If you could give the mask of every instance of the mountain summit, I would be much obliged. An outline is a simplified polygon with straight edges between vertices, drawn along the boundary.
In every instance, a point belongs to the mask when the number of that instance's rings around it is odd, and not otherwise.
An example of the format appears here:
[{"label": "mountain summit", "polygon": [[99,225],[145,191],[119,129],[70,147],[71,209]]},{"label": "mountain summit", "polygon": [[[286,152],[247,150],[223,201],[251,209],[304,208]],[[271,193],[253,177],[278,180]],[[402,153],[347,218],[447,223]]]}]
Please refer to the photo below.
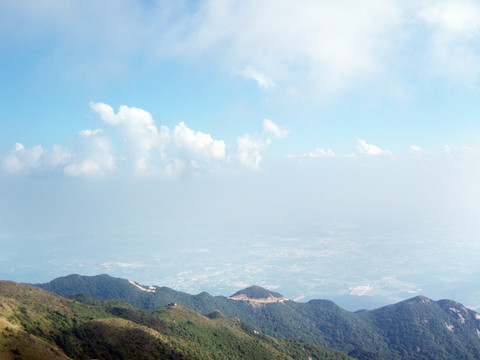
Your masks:
[{"label": "mountain summit", "polygon": [[282,303],[288,300],[279,293],[273,292],[258,286],[251,286],[235,293],[229,297],[229,299],[243,301],[245,301],[254,306],[260,306],[269,303]]}]

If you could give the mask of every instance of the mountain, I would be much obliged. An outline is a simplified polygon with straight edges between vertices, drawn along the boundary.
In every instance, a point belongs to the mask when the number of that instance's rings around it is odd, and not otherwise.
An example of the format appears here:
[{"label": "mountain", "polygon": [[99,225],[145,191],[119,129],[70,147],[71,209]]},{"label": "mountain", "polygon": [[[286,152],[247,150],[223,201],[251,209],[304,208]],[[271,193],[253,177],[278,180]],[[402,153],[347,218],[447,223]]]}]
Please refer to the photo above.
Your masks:
[{"label": "mountain", "polygon": [[281,294],[274,292],[268,290],[258,286],[251,286],[235,293],[229,298],[235,299],[243,296],[251,300],[258,299],[267,299],[271,298],[274,299],[278,299],[279,301],[286,300]]},{"label": "mountain", "polygon": [[480,315],[459,303],[449,300],[434,301],[422,296],[417,297],[375,310],[358,314],[376,327],[381,335],[389,341],[389,347],[395,350],[395,355],[402,359],[480,359]]},{"label": "mountain", "polygon": [[184,307],[172,304],[155,310],[140,310],[129,304],[117,300],[107,301],[95,299],[86,295],[81,295],[65,298],[31,286],[7,281],[0,281],[0,359],[15,360],[121,359],[128,360],[175,359],[294,359],[343,360],[353,359],[344,354],[294,340],[275,339],[265,335],[234,318],[229,318],[217,311],[204,316]]},{"label": "mountain", "polygon": [[272,292],[258,286],[251,286],[239,291],[229,297],[230,300],[244,301],[253,306],[261,306],[270,303],[282,303],[288,300],[279,293]]},{"label": "mountain", "polygon": [[211,313],[216,310],[227,316],[239,318],[242,322],[263,333],[279,338],[294,338],[320,346],[330,347],[349,354],[359,359],[433,359],[437,360],[480,359],[480,315],[460,304],[448,300],[434,301],[421,296],[396,304],[369,311],[351,312],[345,310],[328,300],[312,300],[306,303],[299,303],[285,299],[282,295],[257,287],[250,287],[234,294],[230,297],[212,296],[206,293],[191,295],[164,287],[146,287],[133,282],[104,275],[90,277],[77,275],[70,276],[59,278],[45,284],[36,284],[42,288],[63,295],[82,293],[102,299],[119,299],[144,309],[154,309],[173,302],[203,314]]}]

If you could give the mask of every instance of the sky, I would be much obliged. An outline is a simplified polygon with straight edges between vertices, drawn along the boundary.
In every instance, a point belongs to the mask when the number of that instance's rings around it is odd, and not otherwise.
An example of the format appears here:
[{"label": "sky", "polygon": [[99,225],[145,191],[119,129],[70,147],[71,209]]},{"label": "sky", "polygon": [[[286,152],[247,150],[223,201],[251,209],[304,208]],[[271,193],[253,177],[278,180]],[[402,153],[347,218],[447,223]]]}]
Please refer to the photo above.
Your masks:
[{"label": "sky", "polygon": [[[346,245],[338,229],[355,229],[356,247],[368,243],[378,261],[386,261],[377,251],[395,233],[395,249],[406,254],[421,236],[428,236],[430,247],[422,247],[422,255],[436,250],[445,255],[421,274],[429,279],[455,249],[462,248],[462,259],[468,265],[462,274],[473,279],[480,273],[475,260],[480,255],[478,245],[480,162],[480,2],[471,0],[436,0],[238,1],[49,1],[30,2],[21,0],[0,2],[0,246],[0,277],[25,282],[45,281],[74,272],[90,274],[103,270],[119,276],[129,276],[128,269],[138,269],[136,281],[166,283],[161,274],[145,275],[159,270],[179,274],[174,264],[158,270],[153,252],[211,254],[204,262],[216,261],[216,248],[226,258],[236,251],[231,239],[246,244],[257,235],[275,249],[280,231],[287,238],[309,229],[336,234],[338,248]],[[252,280],[263,285],[272,280],[271,274],[241,281],[243,258],[238,258],[237,280],[228,286]],[[400,269],[415,265],[412,256],[408,256],[385,276],[398,277]],[[144,252],[132,260],[118,249],[134,249],[140,243]],[[191,290],[172,274],[168,285]],[[206,270],[204,286],[217,291]],[[274,287],[293,292],[278,278]],[[303,261],[298,254],[287,259],[292,263]],[[365,277],[358,286],[377,280]],[[374,260],[361,260],[365,269]],[[241,247],[246,256],[252,248]]]}]

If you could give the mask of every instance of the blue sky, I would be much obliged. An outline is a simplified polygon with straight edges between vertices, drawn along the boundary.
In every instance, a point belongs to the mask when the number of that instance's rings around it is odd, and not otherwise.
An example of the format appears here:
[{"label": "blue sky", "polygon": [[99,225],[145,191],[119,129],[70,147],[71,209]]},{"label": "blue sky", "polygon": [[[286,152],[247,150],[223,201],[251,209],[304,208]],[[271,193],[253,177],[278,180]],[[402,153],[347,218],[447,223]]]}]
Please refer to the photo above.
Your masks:
[{"label": "blue sky", "polygon": [[261,130],[263,118],[268,118],[291,132],[290,136],[270,147],[268,152],[277,157],[287,154],[307,153],[321,147],[344,156],[356,152],[359,138],[403,156],[413,144],[432,151],[440,151],[444,145],[474,147],[478,142],[478,77],[480,73],[478,58],[478,4],[471,2],[428,1],[422,2],[375,1],[367,5],[356,2],[340,2],[334,5],[320,2],[306,2],[297,6],[284,1],[277,4],[246,2],[143,2],[67,4],[52,2],[33,5],[20,2],[2,4],[2,106],[3,112],[1,150],[5,156],[17,141],[28,148],[40,144],[47,152],[55,143],[71,149],[78,131],[106,127],[91,109],[89,103],[106,103],[117,111],[120,105],[140,108],[152,114],[156,125],[173,127],[182,121],[190,128],[226,142],[226,146],[235,146],[238,137]]},{"label": "blue sky", "polygon": [[[14,242],[19,246],[0,259],[3,276],[28,281],[29,271],[45,278],[53,274],[45,270],[54,255],[43,253],[41,263],[21,275],[14,256],[40,238],[74,247],[94,234],[103,234],[95,245],[107,248],[117,234],[135,241],[135,234],[158,234],[158,224],[292,224],[341,223],[366,224],[373,221],[383,223],[424,224],[433,228],[446,222],[473,228],[479,215],[480,107],[480,3],[468,0],[280,1],[49,1],[45,2],[5,1],[0,4],[0,109],[0,190],[1,238],[6,249]],[[64,266],[65,273],[78,270],[74,265]]]}]

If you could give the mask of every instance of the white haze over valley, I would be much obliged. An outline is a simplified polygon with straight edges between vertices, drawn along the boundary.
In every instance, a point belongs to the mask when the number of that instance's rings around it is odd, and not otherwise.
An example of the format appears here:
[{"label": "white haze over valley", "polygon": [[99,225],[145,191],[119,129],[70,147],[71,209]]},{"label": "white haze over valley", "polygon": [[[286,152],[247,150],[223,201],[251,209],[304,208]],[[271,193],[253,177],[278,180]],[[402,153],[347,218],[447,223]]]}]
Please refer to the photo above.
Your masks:
[{"label": "white haze over valley", "polygon": [[[403,157],[374,158],[345,157],[341,158],[326,158],[327,162],[308,159],[300,161],[288,157],[264,169],[261,177],[255,172],[233,177],[228,173],[201,176],[187,175],[178,179],[139,178],[109,179],[88,182],[51,178],[39,181],[27,178],[3,179],[4,201],[2,208],[2,234],[1,277],[19,281],[46,282],[58,276],[76,273],[91,275],[106,273],[148,285],[161,285],[192,293],[204,291],[227,296],[241,288],[254,284],[278,291],[288,298],[304,301],[314,298],[332,299],[350,309],[380,306],[420,294],[434,298],[452,298],[469,306],[479,306],[478,291],[470,285],[477,282],[480,272],[478,235],[475,188],[479,180],[477,173],[462,165],[465,157],[448,157],[442,154],[429,154],[421,160],[408,154]],[[444,177],[435,178],[440,171]]]}]

